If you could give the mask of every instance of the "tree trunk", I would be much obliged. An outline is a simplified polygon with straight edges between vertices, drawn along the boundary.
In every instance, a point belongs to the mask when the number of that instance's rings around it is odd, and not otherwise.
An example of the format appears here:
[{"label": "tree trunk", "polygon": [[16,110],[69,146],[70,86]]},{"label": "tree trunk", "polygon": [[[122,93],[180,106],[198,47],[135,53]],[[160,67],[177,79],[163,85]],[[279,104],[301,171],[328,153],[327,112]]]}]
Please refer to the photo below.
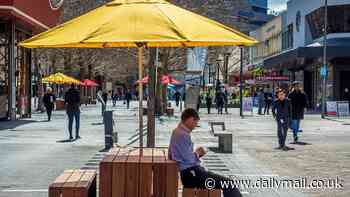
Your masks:
[{"label": "tree trunk", "polygon": [[149,71],[148,92],[148,96],[147,109],[148,107],[147,116],[147,147],[155,147],[155,103],[156,99],[155,90],[156,70],[155,66],[156,54],[156,49],[154,48],[150,48],[150,58],[148,64]]}]

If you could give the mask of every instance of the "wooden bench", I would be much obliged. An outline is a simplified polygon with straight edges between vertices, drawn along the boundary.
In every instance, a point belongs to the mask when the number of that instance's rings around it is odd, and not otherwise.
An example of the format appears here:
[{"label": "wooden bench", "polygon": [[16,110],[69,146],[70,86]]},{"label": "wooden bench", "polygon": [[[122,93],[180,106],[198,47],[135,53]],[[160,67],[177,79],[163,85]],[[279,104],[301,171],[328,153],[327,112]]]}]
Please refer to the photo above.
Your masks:
[{"label": "wooden bench", "polygon": [[100,185],[99,196],[104,197],[178,197],[178,175],[176,163],[177,162],[169,160],[166,148],[145,148],[141,150],[137,148],[135,149],[114,148],[111,152],[106,155],[100,164]]},{"label": "wooden bench", "polygon": [[214,190],[200,189],[184,188],[183,190],[182,197],[221,197],[221,190]]},{"label": "wooden bench", "polygon": [[[232,137],[232,132],[227,131],[224,122],[209,122],[210,128],[210,132],[213,136],[218,137],[218,147],[220,152],[227,153],[232,153],[232,146],[233,142]],[[221,130],[219,130],[215,131],[214,126],[221,126]]]},{"label": "wooden bench", "polygon": [[96,171],[94,170],[66,170],[65,172],[58,177],[56,179],[49,187],[49,197],[96,197]]}]

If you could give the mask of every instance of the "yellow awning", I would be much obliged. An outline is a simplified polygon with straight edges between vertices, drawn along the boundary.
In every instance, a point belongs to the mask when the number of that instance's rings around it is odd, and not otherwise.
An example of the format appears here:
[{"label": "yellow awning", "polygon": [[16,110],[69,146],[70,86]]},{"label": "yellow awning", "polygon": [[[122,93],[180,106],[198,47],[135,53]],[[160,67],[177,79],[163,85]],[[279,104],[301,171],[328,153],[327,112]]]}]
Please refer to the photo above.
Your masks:
[{"label": "yellow awning", "polygon": [[256,43],[255,39],[245,35],[240,32],[209,19],[171,4],[163,0],[115,0],[90,12],[22,42],[19,45],[29,48],[96,48],[119,47],[137,47],[139,43],[149,47],[179,47],[236,45],[249,46]]},{"label": "yellow awning", "polygon": [[82,83],[78,80],[73,78],[63,74],[64,73],[57,73],[48,76],[42,79],[42,82],[45,83],[63,84],[72,84],[79,85]]}]

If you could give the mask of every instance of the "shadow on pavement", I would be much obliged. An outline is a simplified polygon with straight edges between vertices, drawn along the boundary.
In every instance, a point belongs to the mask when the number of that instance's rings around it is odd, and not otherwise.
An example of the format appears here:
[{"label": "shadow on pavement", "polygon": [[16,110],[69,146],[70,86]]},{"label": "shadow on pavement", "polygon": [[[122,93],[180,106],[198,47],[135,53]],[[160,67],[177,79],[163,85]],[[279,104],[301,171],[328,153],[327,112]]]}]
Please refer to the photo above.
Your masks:
[{"label": "shadow on pavement", "polygon": [[68,139],[64,140],[55,141],[58,143],[70,143],[76,141],[76,139],[72,140]]},{"label": "shadow on pavement", "polygon": [[300,142],[292,142],[289,144],[299,145],[303,145],[301,146],[308,145],[313,145],[310,143],[304,142],[298,141]]},{"label": "shadow on pavement", "polygon": [[3,130],[14,129],[19,126],[32,123],[36,122],[40,122],[42,121],[26,120],[20,120],[10,121],[4,120],[6,121],[0,121],[0,130]]}]

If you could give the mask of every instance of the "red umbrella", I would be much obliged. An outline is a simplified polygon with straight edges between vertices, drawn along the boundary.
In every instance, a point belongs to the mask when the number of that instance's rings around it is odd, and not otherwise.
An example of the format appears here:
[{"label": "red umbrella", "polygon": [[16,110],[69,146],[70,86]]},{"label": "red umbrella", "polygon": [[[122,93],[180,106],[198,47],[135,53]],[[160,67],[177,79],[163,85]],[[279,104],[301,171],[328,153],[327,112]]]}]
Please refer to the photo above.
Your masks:
[{"label": "red umbrella", "polygon": [[82,85],[85,86],[90,86],[90,87],[94,86],[98,86],[100,85],[95,82],[91,80],[87,79],[86,79],[82,81]]},{"label": "red umbrella", "polygon": [[181,82],[174,79],[172,76],[168,75],[164,75],[163,77],[162,75],[161,82],[164,84],[173,84],[177,85],[181,84]]},{"label": "red umbrella", "polygon": [[[164,84],[173,84],[177,85],[182,83],[178,81],[173,78],[173,77],[169,75],[165,75],[161,77],[161,83]],[[149,77],[147,76],[145,77],[141,80],[141,83],[145,84],[148,83]],[[140,83],[140,80],[136,81],[136,85],[138,83]]]}]

